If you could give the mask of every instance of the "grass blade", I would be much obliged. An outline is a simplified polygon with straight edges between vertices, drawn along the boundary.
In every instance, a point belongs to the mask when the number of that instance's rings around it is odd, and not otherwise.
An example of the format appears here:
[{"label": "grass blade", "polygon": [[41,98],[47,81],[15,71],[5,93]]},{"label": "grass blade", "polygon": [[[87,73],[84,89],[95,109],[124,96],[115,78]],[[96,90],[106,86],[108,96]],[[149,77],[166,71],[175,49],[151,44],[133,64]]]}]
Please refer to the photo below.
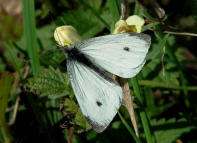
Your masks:
[{"label": "grass blade", "polygon": [[7,123],[6,120],[5,113],[6,115],[6,109],[8,105],[9,98],[9,94],[11,91],[12,86],[14,78],[12,75],[6,72],[2,74],[1,73],[0,82],[0,92],[1,90],[0,95],[0,125],[1,129],[5,142],[6,143],[11,143],[13,142],[13,138],[11,134]]},{"label": "grass blade", "polygon": [[136,142],[137,143],[141,143],[140,139],[138,138],[133,130],[125,120],[120,113],[119,111],[118,114],[122,122],[129,132],[133,137]]},{"label": "grass blade", "polygon": [[[146,138],[148,143],[153,143],[150,129],[149,124],[147,117],[147,116],[144,109],[143,110],[143,106],[141,111],[140,109],[140,116],[144,130]],[[134,92],[137,99],[141,105],[142,107],[143,103],[143,97],[142,99],[140,88],[136,77],[132,78],[131,81],[133,86]]]},{"label": "grass blade", "polygon": [[23,81],[24,79],[19,67],[18,62],[17,64],[17,59],[10,46],[5,42],[3,42],[4,45],[7,49],[13,62],[18,73],[21,80]]},{"label": "grass blade", "polygon": [[24,29],[24,33],[26,44],[28,55],[29,56],[32,69],[33,73],[39,73],[40,69],[40,65],[38,55],[38,47],[36,39],[36,35],[35,20],[35,13],[34,4],[34,0],[22,0],[23,12],[23,19]]}]

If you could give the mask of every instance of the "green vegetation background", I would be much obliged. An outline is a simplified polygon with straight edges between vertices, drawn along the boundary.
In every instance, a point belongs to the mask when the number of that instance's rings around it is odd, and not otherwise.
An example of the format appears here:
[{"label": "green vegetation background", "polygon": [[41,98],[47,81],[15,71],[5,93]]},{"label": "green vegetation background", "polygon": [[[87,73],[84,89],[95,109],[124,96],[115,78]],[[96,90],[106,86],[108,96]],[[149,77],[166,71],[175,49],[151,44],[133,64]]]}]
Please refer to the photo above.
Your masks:
[{"label": "green vegetation background", "polygon": [[[151,48],[147,56],[147,62],[143,69],[137,77],[128,80],[134,100],[136,118],[140,134],[139,140],[135,134],[126,108],[122,107],[117,115],[105,132],[98,134],[92,130],[85,120],[77,104],[66,73],[65,57],[57,47],[53,37],[53,32],[57,26],[66,25],[71,25],[75,27],[84,40],[85,39],[96,36],[109,34],[114,30],[114,25],[120,17],[120,0],[60,0],[56,1],[48,0],[22,0],[10,1],[2,0],[0,10],[0,101],[0,143],[32,143],[36,142],[63,143],[70,141],[69,136],[71,137],[73,130],[72,143],[84,142],[109,143],[107,142],[168,143],[197,143],[197,103],[197,80],[196,35],[190,33],[197,33],[197,4],[196,0],[185,1],[183,0],[176,1],[168,0],[142,0],[138,1],[128,0],[127,4],[129,16],[135,14],[145,18],[147,24],[143,28],[144,33],[151,35],[152,39],[152,43]],[[189,32],[181,35],[176,35],[182,32]],[[169,34],[169,30],[177,33]],[[163,12],[158,8],[163,8]]]}]

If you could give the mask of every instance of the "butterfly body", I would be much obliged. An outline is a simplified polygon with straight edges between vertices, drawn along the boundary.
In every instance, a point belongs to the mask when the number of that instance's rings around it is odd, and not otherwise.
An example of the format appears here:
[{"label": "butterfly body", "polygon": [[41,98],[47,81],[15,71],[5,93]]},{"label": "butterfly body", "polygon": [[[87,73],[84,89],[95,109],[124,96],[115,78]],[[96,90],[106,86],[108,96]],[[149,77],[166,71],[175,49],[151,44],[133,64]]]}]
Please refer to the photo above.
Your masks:
[{"label": "butterfly body", "polygon": [[77,44],[73,47],[64,49],[67,54],[67,69],[70,81],[74,91],[76,97],[82,112],[89,124],[98,132],[102,132],[107,127],[114,117],[116,115],[117,111],[121,105],[123,92],[121,88],[106,71],[124,78],[129,78],[135,76],[142,68],[145,63],[145,58],[147,53],[150,46],[150,37],[144,34],[126,33],[122,33],[124,34],[119,34],[103,36],[89,39]]},{"label": "butterfly body", "polygon": [[88,67],[96,72],[102,77],[110,82],[114,82],[114,81],[104,70],[100,68],[91,61],[88,57],[88,56],[81,52],[79,48],[75,47],[72,48],[68,49],[67,48],[66,52],[68,56],[68,60],[73,60],[78,62],[82,64],[87,67]]}]

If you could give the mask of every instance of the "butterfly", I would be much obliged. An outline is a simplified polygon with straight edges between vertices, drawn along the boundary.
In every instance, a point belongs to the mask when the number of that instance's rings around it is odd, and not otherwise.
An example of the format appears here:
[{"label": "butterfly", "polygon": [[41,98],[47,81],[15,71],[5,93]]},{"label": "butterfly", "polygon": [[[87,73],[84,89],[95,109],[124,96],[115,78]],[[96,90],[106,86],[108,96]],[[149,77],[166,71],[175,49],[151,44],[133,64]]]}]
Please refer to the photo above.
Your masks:
[{"label": "butterfly", "polygon": [[120,86],[108,73],[108,72],[123,78],[129,78],[133,77],[140,72],[145,63],[145,58],[151,43],[151,37],[145,34],[129,33],[124,33],[122,34],[117,34],[97,37],[88,39],[76,44],[72,47],[62,46],[63,51],[67,56],[67,68],[68,76],[70,81],[77,100],[81,110],[88,123],[90,124],[95,131],[100,132],[104,131],[113,119],[121,105],[123,92]]}]

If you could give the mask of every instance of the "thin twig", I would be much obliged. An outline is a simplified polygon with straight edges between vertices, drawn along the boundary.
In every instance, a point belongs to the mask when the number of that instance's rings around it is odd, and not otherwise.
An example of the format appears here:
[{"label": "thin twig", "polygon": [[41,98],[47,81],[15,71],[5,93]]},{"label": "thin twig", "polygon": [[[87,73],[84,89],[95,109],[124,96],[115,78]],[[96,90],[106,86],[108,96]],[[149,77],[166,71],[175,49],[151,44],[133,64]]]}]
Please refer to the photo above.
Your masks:
[{"label": "thin twig", "polygon": [[165,50],[165,45],[163,48],[163,52],[161,60],[162,62],[162,72],[164,78],[165,76],[165,66],[164,62]]},{"label": "thin twig", "polygon": [[[192,36],[197,37],[197,34],[193,33],[185,32],[180,32],[166,31],[161,31],[150,28],[147,29],[154,32],[161,32],[167,34],[175,35],[188,36]],[[144,27],[146,27],[145,25]]]},{"label": "thin twig", "polygon": [[124,20],[125,19],[126,11],[127,7],[126,9],[126,0],[121,0],[121,13],[120,20]]},{"label": "thin twig", "polygon": [[72,139],[74,132],[74,128],[72,126],[70,129],[69,136],[68,143],[72,143]]},{"label": "thin twig", "polygon": [[11,121],[10,120],[9,125],[13,125],[16,119],[18,109],[19,105],[20,97],[18,96],[16,100],[16,103],[15,103],[13,115]]},{"label": "thin twig", "polygon": [[193,33],[183,32],[177,32],[167,31],[163,31],[163,33],[175,35],[179,35],[188,36],[192,36],[197,37],[197,34]]}]

